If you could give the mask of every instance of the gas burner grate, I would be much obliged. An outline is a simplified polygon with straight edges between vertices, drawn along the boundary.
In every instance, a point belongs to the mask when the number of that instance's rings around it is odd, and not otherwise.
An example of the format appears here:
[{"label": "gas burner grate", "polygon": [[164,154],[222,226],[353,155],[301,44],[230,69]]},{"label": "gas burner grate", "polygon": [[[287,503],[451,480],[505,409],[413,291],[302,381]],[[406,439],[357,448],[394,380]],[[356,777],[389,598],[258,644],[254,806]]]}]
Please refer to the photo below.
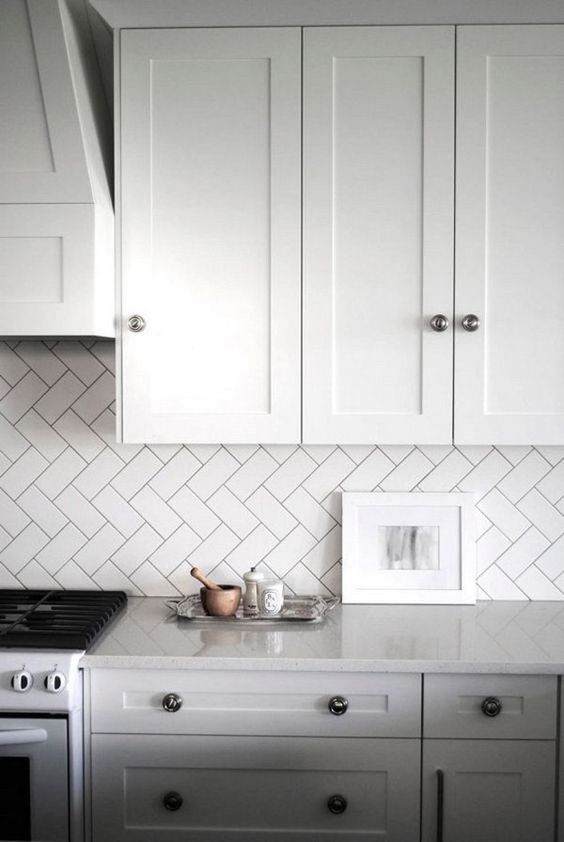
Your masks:
[{"label": "gas burner grate", "polygon": [[46,591],[0,590],[0,648],[11,648],[20,647],[40,649],[86,649],[118,614],[124,609],[127,602],[126,593],[119,591],[80,591],[66,590]]}]

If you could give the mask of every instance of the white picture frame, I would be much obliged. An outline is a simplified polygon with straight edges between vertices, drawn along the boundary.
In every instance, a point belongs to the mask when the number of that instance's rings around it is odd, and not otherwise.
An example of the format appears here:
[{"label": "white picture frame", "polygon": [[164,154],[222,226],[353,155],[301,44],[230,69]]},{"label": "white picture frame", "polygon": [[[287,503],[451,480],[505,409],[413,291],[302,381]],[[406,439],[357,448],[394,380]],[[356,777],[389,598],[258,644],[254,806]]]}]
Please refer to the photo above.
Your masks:
[{"label": "white picture frame", "polygon": [[423,493],[343,492],[342,603],[475,604],[476,598],[475,494],[466,493]]}]

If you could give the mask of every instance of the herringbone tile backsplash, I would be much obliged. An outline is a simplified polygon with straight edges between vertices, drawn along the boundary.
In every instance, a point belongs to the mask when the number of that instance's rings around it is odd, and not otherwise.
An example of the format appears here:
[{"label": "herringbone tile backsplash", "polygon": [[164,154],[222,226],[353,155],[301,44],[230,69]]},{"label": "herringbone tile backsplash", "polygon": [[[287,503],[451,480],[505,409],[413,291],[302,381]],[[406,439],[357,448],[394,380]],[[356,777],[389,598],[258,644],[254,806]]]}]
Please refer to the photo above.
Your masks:
[{"label": "herringbone tile backsplash", "polygon": [[340,593],[341,520],[340,491],[470,491],[479,493],[478,583],[480,599],[564,599],[564,447],[334,446],[144,446],[115,444],[114,345],[108,341],[22,341],[0,342],[0,587],[124,588],[132,594],[169,595],[196,590],[188,571],[195,563],[220,581],[237,581],[251,564],[262,563],[296,593]]}]

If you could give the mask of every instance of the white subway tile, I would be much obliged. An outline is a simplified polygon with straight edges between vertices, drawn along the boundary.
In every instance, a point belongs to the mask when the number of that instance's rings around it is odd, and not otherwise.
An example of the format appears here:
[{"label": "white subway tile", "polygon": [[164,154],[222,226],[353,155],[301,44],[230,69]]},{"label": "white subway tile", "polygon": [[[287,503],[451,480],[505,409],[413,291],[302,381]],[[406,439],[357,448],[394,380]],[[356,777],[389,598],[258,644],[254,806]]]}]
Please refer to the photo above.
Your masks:
[{"label": "white subway tile", "polygon": [[319,540],[329,532],[336,524],[335,520],[329,514],[304,488],[300,487],[286,499],[284,505],[296,518],[315,538]]},{"label": "white subway tile", "polygon": [[87,574],[91,576],[102,566],[106,559],[112,556],[125,542],[124,537],[112,526],[107,522],[74,556],[76,562]]},{"label": "white subway tile", "polygon": [[222,448],[193,475],[187,484],[199,498],[205,501],[223,484],[227,481],[240,466],[236,459],[229,454],[226,450]]},{"label": "white subway tile", "polygon": [[284,506],[277,501],[264,486],[260,486],[254,494],[246,500],[246,505],[267,528],[271,532],[279,539],[284,537],[296,526],[297,522]]},{"label": "white subway tile", "polygon": [[36,524],[31,523],[23,529],[0,553],[0,562],[8,568],[12,573],[16,573],[20,570],[44,547],[48,544],[49,538]]},{"label": "white subway tile", "polygon": [[307,478],[303,484],[304,488],[318,501],[322,501],[335,486],[340,484],[356,467],[355,463],[341,450],[337,449]]},{"label": "white subway tile", "polygon": [[69,446],[39,477],[34,484],[50,499],[54,499],[86,466],[86,462]]},{"label": "white subway tile", "polygon": [[248,459],[229,479],[226,484],[227,488],[231,491],[242,501],[246,501],[248,497],[260,487],[278,468],[278,464],[273,457],[268,454],[265,450],[261,448]]},{"label": "white subway tile", "polygon": [[84,384],[69,371],[55,383],[55,384],[35,405],[35,409],[44,420],[49,424],[53,424],[57,419],[61,417],[64,413],[85,390]]},{"label": "white subway tile", "polygon": [[90,462],[104,449],[104,442],[71,410],[69,410],[55,422],[54,427],[59,434],[74,448],[85,461]]},{"label": "white subway tile", "polygon": [[181,525],[181,520],[171,507],[164,501],[149,487],[145,485],[130,501],[130,505],[140,514],[142,518],[154,528],[163,538],[167,538]]},{"label": "white subway tile", "polygon": [[147,524],[143,524],[143,526],[122,545],[112,556],[112,560],[123,573],[129,576],[162,544],[162,538]]},{"label": "white subway tile", "polygon": [[[67,524],[68,520],[62,512],[35,486],[30,486],[18,499],[17,504],[51,539]],[[0,510],[0,523],[2,519]]]},{"label": "white subway tile", "polygon": [[241,538],[245,538],[258,524],[258,521],[254,514],[236,498],[227,487],[223,486],[211,497],[207,500],[207,504],[224,523],[236,534]]},{"label": "white subway tile", "polygon": [[143,524],[143,520],[140,516],[111,486],[107,486],[97,495],[93,498],[91,502],[120,533],[127,538],[131,537],[134,533],[138,531]]},{"label": "white subway tile", "polygon": [[499,490],[510,500],[515,503],[522,497],[544,476],[550,471],[550,465],[537,451],[533,451],[528,455],[499,482]]},{"label": "white subway tile", "polygon": [[190,525],[201,538],[206,538],[217,528],[220,523],[219,519],[188,487],[184,486],[167,501],[170,507],[187,523]]},{"label": "white subway tile", "polygon": [[63,340],[58,342],[52,349],[54,354],[88,387],[103,373],[104,368],[97,358],[85,348],[83,344],[77,341],[69,340]]},{"label": "white subway tile", "polygon": [[73,524],[69,523],[40,551],[36,553],[37,560],[50,574],[55,575],[63,566],[87,541],[86,536],[76,528]]},{"label": "white subway tile", "polygon": [[47,386],[34,372],[30,371],[8,392],[0,402],[0,413],[9,421],[14,424],[32,407],[47,390]]}]

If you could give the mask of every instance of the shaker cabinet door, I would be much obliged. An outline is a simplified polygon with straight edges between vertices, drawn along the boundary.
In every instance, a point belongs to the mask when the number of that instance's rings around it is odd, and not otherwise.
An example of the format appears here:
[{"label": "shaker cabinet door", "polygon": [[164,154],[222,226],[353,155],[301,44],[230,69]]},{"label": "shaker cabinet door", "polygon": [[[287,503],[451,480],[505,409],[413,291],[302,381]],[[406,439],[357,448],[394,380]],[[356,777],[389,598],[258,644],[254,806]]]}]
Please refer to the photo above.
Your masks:
[{"label": "shaker cabinet door", "polygon": [[471,740],[451,740],[432,739],[423,741],[423,842],[435,842],[440,839],[444,842],[500,842],[553,842],[554,830],[555,744],[551,741]]},{"label": "shaker cabinet door", "polygon": [[[292,443],[300,440],[301,40],[299,28],[128,30],[121,34],[121,326],[123,439],[132,442]],[[142,316],[143,330],[127,329],[131,316]]]},{"label": "shaker cabinet door", "polygon": [[[309,443],[449,443],[452,439],[452,364],[454,129],[454,27],[435,27],[383,27],[307,28],[304,32],[304,152],[303,439]],[[431,324],[434,315],[446,316],[447,324]]]},{"label": "shaker cabinet door", "polygon": [[564,26],[526,26],[463,26],[458,29],[456,267],[455,442],[462,444],[483,443],[506,444],[562,444],[564,440],[564,331],[562,327],[564,293]]}]

